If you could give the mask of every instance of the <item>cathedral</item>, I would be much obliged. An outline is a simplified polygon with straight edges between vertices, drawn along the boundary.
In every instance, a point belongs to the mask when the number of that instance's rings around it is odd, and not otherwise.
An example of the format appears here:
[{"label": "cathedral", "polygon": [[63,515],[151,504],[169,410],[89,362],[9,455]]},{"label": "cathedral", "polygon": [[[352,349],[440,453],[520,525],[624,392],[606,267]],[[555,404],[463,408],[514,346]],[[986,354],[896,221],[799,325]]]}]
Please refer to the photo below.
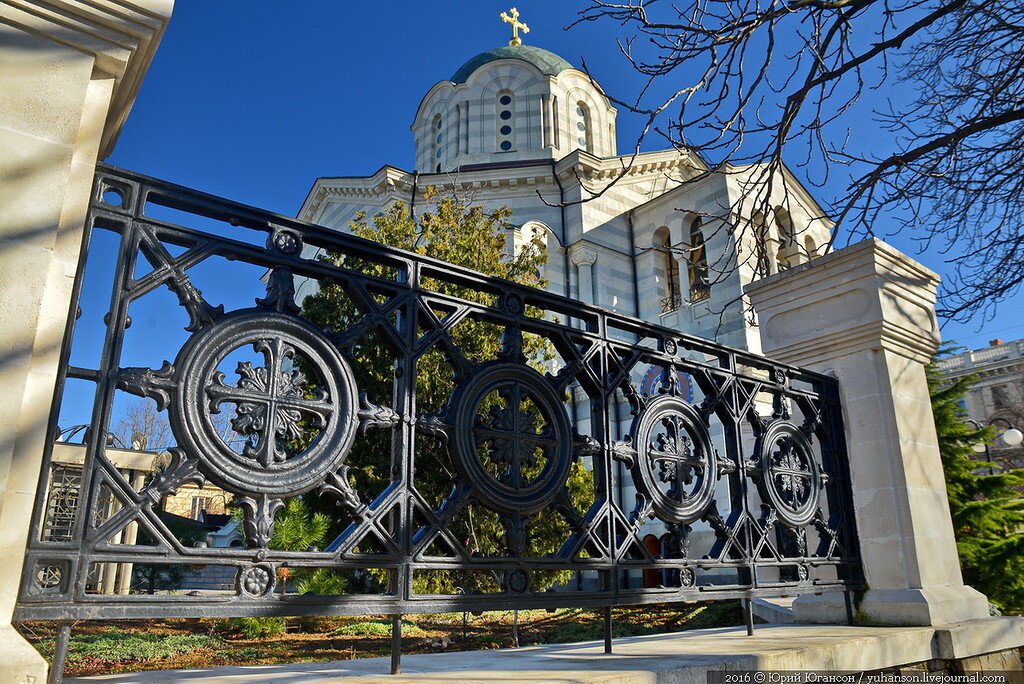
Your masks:
[{"label": "cathedral", "polygon": [[[513,210],[514,234],[509,236],[510,249],[539,235],[548,245],[547,281],[550,290],[651,322],[753,352],[761,350],[757,331],[742,313],[742,287],[762,273],[771,273],[819,255],[828,245],[831,226],[810,194],[789,174],[770,190],[771,215],[741,207],[754,168],[731,168],[725,173],[707,174],[708,166],[695,151],[674,149],[619,156],[615,109],[597,81],[555,53],[520,42],[518,13],[501,17],[514,28],[510,44],[478,53],[426,92],[411,123],[415,149],[415,170],[407,171],[386,164],[372,175],[317,178],[297,218],[343,231],[361,210],[372,216],[398,200],[417,211],[423,209],[425,188],[458,193],[490,209],[505,205]],[[768,260],[754,261],[754,236],[763,241]]]}]

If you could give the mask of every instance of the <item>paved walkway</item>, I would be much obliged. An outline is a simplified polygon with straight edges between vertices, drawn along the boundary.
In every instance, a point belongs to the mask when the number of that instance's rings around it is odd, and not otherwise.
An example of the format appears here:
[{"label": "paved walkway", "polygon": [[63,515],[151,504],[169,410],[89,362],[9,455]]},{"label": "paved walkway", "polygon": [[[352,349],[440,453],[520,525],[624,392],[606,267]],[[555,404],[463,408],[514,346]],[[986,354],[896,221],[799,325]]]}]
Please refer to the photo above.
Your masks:
[{"label": "paved walkway", "polygon": [[871,670],[926,661],[932,658],[964,657],[1024,645],[1024,619],[998,618],[942,628],[920,627],[885,628],[807,625],[760,625],[752,638],[739,627],[615,639],[613,655],[604,655],[602,642],[538,646],[501,650],[409,655],[402,658],[402,675],[389,677],[389,658],[371,658],[336,662],[160,671],[68,679],[79,684],[128,683],[282,684],[343,681],[347,684],[382,682],[389,684],[452,682],[507,682],[549,684],[645,684],[657,682],[707,684],[706,672],[728,670]]}]

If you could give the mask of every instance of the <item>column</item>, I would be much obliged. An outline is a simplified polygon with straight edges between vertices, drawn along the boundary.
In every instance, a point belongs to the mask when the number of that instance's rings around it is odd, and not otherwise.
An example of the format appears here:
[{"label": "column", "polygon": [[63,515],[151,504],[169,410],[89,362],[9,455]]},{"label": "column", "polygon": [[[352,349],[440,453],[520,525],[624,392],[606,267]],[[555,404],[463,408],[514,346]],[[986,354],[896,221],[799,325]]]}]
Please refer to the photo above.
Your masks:
[{"label": "column", "polygon": [[172,0],[61,0],[26,0],[18,4],[0,3],[0,180],[0,315],[4,322],[0,344],[5,351],[0,366],[0,522],[0,572],[0,680],[13,682],[42,681],[46,675],[46,662],[11,626],[44,447],[45,435],[82,238],[82,233],[96,161],[109,155],[169,18]]},{"label": "column", "polygon": [[[859,539],[868,589],[855,600],[858,622],[891,625],[934,625],[988,617],[987,597],[962,583],[924,369],[940,339],[934,309],[938,276],[885,243],[872,238],[746,286],[746,292],[758,316],[764,354],[780,361],[832,375],[839,380]],[[846,620],[842,594],[804,595],[793,603],[796,619],[811,622],[841,622]]]},{"label": "column", "polygon": [[593,267],[596,262],[597,254],[594,250],[586,249],[578,249],[571,254],[570,258],[573,264],[577,267],[578,273],[577,281],[578,285],[578,298],[585,303],[593,304],[597,304],[595,286],[593,275]]},{"label": "column", "polygon": [[[122,594],[130,594],[133,563],[121,563],[118,570],[117,585],[115,593]],[[123,531],[123,543],[127,545],[135,545],[138,537],[138,523],[133,521],[126,526]],[[136,468],[129,471],[129,484],[136,491],[140,491],[143,487],[146,473]]]}]

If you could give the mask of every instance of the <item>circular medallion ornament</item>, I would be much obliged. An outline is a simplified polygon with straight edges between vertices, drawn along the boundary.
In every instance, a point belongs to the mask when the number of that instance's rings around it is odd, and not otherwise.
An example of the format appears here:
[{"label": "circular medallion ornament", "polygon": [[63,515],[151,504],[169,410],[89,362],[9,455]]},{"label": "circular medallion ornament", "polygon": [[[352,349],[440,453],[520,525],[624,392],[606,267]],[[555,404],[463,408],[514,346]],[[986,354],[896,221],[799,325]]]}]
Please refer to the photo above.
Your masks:
[{"label": "circular medallion ornament", "polygon": [[273,567],[268,564],[261,564],[239,569],[237,586],[240,593],[251,598],[259,598],[267,595],[273,590],[275,583],[275,572]]},{"label": "circular medallion ornament", "polygon": [[708,430],[694,408],[676,396],[663,395],[653,399],[636,419],[631,431],[637,455],[632,467],[632,476],[637,489],[651,500],[655,515],[664,522],[684,524],[697,520],[712,502],[717,474],[717,458]]},{"label": "circular medallion ornament", "polygon": [[[299,318],[251,308],[225,316],[215,324],[192,336],[181,350],[175,363],[180,372],[171,411],[171,427],[180,447],[199,460],[201,469],[216,485],[243,495],[282,498],[298,495],[321,484],[327,474],[340,468],[354,439],[358,425],[356,384],[351,370],[335,347],[316,329]],[[229,415],[232,430],[241,438],[227,441],[212,417],[220,412]],[[263,360],[237,362],[232,379],[226,378],[231,360],[247,357]]]},{"label": "circular medallion ornament", "polygon": [[690,567],[683,567],[679,569],[680,577],[680,584],[684,587],[691,587],[695,585],[696,577],[694,570]]},{"label": "circular medallion ornament", "polygon": [[757,451],[760,464],[759,488],[762,498],[776,510],[779,520],[788,526],[799,527],[808,524],[813,518],[818,507],[822,482],[822,477],[808,438],[797,426],[785,421],[775,421],[769,425],[758,440]]},{"label": "circular medallion ornament", "polygon": [[471,378],[460,384],[453,395],[449,411],[453,426],[451,443],[456,465],[463,479],[472,486],[481,503],[500,513],[530,513],[543,509],[561,493],[567,480],[571,465],[573,435],[563,405],[563,400],[542,375],[528,366],[507,361],[495,361],[481,365]]},{"label": "circular medallion ornament", "polygon": [[507,573],[506,578],[506,584],[508,591],[515,593],[522,593],[526,592],[529,586],[529,576],[526,570],[522,569],[516,569]]},{"label": "circular medallion ornament", "polygon": [[507,293],[502,302],[504,309],[515,316],[523,313],[525,309],[525,305],[522,298],[518,294],[512,293]]},{"label": "circular medallion ornament", "polygon": [[297,253],[301,245],[301,241],[298,235],[292,231],[284,230],[279,230],[272,238],[273,246],[282,253],[287,255]]}]

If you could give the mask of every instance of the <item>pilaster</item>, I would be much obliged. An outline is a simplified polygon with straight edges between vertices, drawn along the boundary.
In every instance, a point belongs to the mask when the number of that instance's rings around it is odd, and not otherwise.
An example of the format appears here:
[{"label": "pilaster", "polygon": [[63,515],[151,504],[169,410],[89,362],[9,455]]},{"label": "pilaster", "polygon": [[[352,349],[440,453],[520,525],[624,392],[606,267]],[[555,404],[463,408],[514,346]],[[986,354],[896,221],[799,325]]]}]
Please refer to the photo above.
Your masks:
[{"label": "pilaster", "polygon": [[0,337],[0,385],[5,389],[0,397],[0,559],[0,624],[0,680],[14,682],[42,681],[46,674],[46,662],[12,629],[11,622],[39,476],[62,341],[83,238],[83,228],[97,159],[109,155],[170,15],[172,0],[19,0],[0,4],[0,183],[0,317],[4,322]]},{"label": "pilaster", "polygon": [[[784,362],[833,375],[839,379],[858,530],[868,589],[858,604],[858,620],[880,624],[935,625],[988,616],[987,598],[962,582],[924,368],[940,339],[934,309],[938,276],[882,241],[870,239],[748,285],[745,290],[758,315],[764,354]],[[798,620],[817,622],[842,621],[845,612],[841,595],[805,596],[794,602],[794,613]]]}]

